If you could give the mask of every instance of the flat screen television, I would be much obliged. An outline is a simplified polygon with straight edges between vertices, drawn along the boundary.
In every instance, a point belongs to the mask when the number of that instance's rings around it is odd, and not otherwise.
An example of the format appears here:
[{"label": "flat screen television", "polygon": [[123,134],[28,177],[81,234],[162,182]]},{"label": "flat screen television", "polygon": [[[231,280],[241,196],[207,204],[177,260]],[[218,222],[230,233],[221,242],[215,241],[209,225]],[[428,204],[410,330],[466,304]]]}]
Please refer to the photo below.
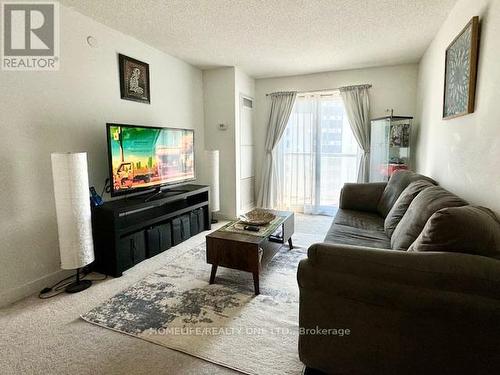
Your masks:
[{"label": "flat screen television", "polygon": [[166,185],[180,184],[195,179],[194,146],[194,131],[190,129],[184,129],[161,127],[155,127],[108,123],[106,127],[108,148],[108,162],[110,171],[111,187],[111,195],[114,196],[144,190],[149,190]]}]

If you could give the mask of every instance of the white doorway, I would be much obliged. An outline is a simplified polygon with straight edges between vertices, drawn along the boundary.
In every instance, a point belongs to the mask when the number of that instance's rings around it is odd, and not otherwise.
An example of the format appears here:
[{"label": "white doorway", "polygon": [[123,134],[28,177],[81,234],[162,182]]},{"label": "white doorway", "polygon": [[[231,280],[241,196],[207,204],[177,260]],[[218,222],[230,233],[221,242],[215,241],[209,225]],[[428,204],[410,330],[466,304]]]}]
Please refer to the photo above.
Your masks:
[{"label": "white doorway", "polygon": [[239,213],[245,213],[255,207],[255,191],[254,187],[255,181],[254,158],[254,140],[253,133],[254,99],[244,95],[240,95],[239,111],[240,115],[239,156],[239,168],[240,172],[239,185]]}]

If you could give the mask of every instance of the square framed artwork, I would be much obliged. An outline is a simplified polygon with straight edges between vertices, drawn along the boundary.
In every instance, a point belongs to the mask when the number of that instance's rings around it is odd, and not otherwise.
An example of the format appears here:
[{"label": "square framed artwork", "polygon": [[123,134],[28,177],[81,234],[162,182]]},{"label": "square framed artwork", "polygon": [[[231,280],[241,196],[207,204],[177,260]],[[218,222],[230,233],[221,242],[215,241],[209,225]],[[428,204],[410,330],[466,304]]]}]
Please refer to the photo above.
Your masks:
[{"label": "square framed artwork", "polygon": [[469,114],[474,112],[477,69],[479,42],[479,17],[475,16],[471,20],[459,34],[451,43],[446,50],[445,63],[445,77],[444,90],[443,113],[443,119],[450,119]]},{"label": "square framed artwork", "polygon": [[124,55],[119,54],[119,63],[120,85],[121,98],[123,99],[150,104],[150,87],[149,64],[140,61]]}]

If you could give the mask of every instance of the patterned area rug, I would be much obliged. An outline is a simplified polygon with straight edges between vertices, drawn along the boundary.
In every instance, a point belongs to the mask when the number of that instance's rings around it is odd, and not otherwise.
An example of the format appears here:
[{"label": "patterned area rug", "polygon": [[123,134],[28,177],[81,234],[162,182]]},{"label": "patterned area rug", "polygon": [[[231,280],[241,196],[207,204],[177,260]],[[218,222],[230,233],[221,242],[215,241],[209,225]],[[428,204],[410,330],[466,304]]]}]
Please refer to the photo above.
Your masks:
[{"label": "patterned area rug", "polygon": [[219,267],[215,284],[209,285],[210,266],[206,263],[204,243],[184,253],[171,263],[82,316],[88,322],[127,334],[173,349],[249,374],[302,374],[303,367],[298,357],[298,288],[296,278],[296,271],[299,261],[306,256],[307,245],[321,239],[308,236],[294,236],[297,247],[291,250],[283,245],[275,257],[262,271],[259,297],[253,294],[252,274]]}]

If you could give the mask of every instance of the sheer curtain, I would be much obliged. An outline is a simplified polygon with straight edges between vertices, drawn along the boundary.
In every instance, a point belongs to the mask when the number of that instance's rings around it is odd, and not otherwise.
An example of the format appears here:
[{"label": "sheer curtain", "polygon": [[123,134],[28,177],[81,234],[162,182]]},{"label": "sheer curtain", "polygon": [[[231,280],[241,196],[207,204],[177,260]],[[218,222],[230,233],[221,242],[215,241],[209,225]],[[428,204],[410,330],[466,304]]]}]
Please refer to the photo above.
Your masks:
[{"label": "sheer curtain", "polygon": [[289,92],[278,92],[270,94],[271,98],[271,106],[268,124],[265,148],[266,154],[263,166],[262,178],[257,201],[258,207],[273,208],[277,205],[277,196],[280,189],[279,182],[279,178],[276,176],[277,170],[275,158],[276,148],[286,128],[296,99],[297,93],[293,91]]},{"label": "sheer curtain", "polygon": [[333,215],[337,208],[341,188],[345,182],[355,182],[357,178],[359,162],[361,155],[360,150],[350,127],[342,100],[338,92],[319,94],[304,94],[298,96],[291,114],[285,131],[277,148],[277,160],[276,164],[279,183],[278,196],[278,208],[304,213]]},{"label": "sheer curtain", "polygon": [[357,85],[340,88],[340,95],[343,101],[348,119],[355,138],[363,152],[360,162],[357,181],[361,183],[369,181],[370,128],[369,111],[369,97],[368,90],[372,85]]}]

